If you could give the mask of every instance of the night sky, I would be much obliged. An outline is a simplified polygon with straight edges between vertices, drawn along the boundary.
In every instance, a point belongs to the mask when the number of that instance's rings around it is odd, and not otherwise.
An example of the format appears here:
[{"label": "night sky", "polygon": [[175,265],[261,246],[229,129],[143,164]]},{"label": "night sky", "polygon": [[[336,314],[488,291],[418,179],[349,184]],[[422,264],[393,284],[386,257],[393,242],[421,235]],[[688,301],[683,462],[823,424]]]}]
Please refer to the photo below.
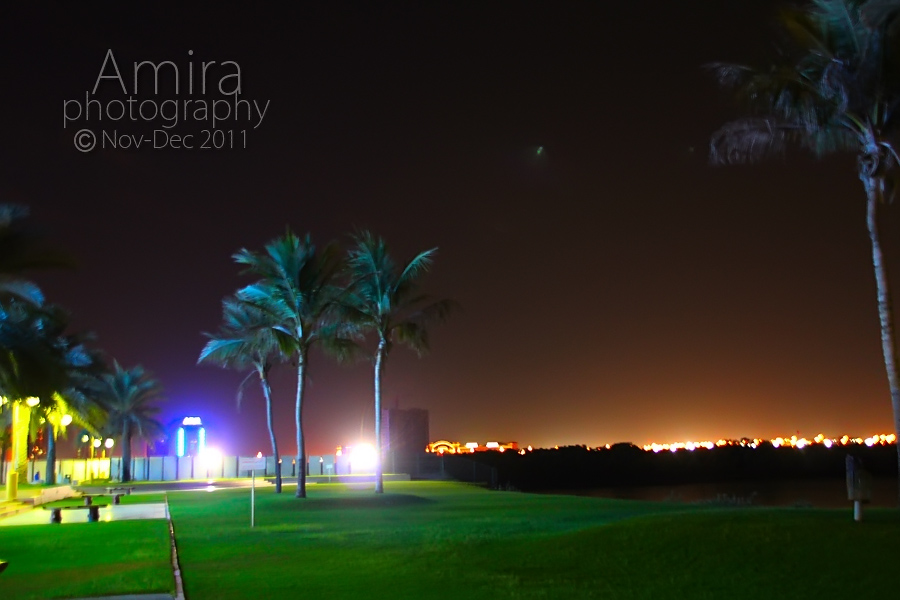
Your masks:
[{"label": "night sky", "polygon": [[[775,1],[631,3],[423,3],[360,7],[342,3],[311,3],[292,12],[273,6],[187,8],[177,5],[92,10],[64,2],[0,8],[2,56],[0,199],[30,206],[32,222],[79,263],[74,270],[33,273],[50,300],[71,310],[75,329],[95,331],[99,346],[126,366],[142,364],[162,381],[168,394],[161,421],[197,414],[209,425],[210,443],[228,453],[268,450],[262,396],[254,384],[238,413],[234,394],[243,374],[195,364],[206,332],[218,328],[221,298],[249,282],[229,257],[241,247],[257,249],[289,227],[323,244],[363,228],[384,236],[399,259],[439,246],[425,290],[460,302],[465,310],[432,330],[432,353],[421,359],[399,347],[386,364],[384,405],[429,409],[432,439],[516,441],[537,446],[799,435],[866,435],[891,431],[890,403],[882,361],[862,189],[851,156],[816,162],[801,155],[757,166],[714,168],[707,164],[708,137],[720,124],[742,113],[702,66],[711,61],[754,61],[773,50]],[[247,133],[246,149],[98,148],[83,154],[72,143],[78,129],[152,135],[165,121],[63,121],[64,101],[85,99],[99,74],[110,49],[132,96],[140,100],[203,99],[185,92],[188,63],[234,61],[241,67],[241,98],[270,104],[261,124],[227,121],[219,129]],[[306,416],[307,450],[316,455],[372,435],[372,364],[340,366],[314,353]],[[285,366],[275,376],[277,432],[284,453],[294,453],[293,370]],[[165,80],[158,96],[148,86],[131,93],[134,62],[176,62],[182,77],[179,93]],[[900,267],[897,207],[884,220],[889,267]],[[167,133],[200,135],[209,123],[181,122]],[[115,81],[105,80],[96,98],[125,98]],[[212,68],[209,83],[234,70]]]}]

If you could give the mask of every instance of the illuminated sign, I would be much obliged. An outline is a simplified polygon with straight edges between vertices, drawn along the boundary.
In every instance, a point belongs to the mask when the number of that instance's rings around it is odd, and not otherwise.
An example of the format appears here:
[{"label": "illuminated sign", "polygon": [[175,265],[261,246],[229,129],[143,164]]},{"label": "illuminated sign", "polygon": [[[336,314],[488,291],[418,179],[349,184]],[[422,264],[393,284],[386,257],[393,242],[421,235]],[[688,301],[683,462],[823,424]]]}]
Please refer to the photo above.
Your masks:
[{"label": "illuminated sign", "polygon": [[177,431],[176,452],[177,457],[183,457],[185,448],[185,435],[184,428],[180,427]]},{"label": "illuminated sign", "polygon": [[199,417],[185,417],[183,420],[182,425],[187,426],[198,426],[202,425],[201,418]]}]

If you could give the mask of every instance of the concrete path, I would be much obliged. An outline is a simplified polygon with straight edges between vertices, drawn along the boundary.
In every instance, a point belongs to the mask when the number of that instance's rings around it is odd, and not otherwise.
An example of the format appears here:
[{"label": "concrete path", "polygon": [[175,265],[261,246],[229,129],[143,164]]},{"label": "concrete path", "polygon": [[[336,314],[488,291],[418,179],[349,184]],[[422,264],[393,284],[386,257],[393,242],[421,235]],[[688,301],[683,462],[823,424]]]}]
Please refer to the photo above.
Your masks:
[{"label": "concrete path", "polygon": [[[141,519],[167,519],[167,513],[165,503],[151,503],[149,504],[121,505],[110,505],[99,508],[99,520],[103,522]],[[50,511],[38,507],[30,511],[5,518],[0,521],[0,526],[41,525],[50,525]],[[88,523],[88,510],[82,509],[75,510],[61,510],[62,525],[69,523]]]}]

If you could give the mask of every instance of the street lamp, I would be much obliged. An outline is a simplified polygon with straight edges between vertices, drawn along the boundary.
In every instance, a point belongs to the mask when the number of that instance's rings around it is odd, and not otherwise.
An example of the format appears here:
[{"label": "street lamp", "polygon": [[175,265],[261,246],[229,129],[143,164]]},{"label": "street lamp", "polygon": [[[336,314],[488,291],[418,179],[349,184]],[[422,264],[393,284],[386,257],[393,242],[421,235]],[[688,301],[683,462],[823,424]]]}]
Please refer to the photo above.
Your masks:
[{"label": "street lamp", "polygon": [[[106,438],[105,442],[103,443],[104,449],[102,452],[102,458],[106,458],[106,451],[111,450],[114,444],[114,440],[111,438]],[[99,446],[101,439],[96,440],[96,444]],[[110,454],[111,456],[111,451]]]}]

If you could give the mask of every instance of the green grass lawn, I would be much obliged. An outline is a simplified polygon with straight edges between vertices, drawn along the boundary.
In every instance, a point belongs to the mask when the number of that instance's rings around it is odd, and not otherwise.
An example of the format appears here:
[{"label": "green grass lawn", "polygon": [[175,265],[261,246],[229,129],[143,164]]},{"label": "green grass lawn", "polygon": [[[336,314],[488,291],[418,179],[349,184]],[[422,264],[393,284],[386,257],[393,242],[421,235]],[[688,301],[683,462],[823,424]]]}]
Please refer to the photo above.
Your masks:
[{"label": "green grass lawn", "polygon": [[[719,598],[740,597],[791,598],[802,596],[833,598],[893,594],[896,586],[900,511],[868,510],[864,523],[853,523],[850,511],[739,508],[646,503],[582,497],[493,492],[462,484],[429,482],[387,482],[385,495],[375,496],[371,485],[311,484],[309,500],[294,500],[291,486],[278,496],[270,486],[257,491],[257,528],[250,529],[249,489],[168,493],[188,600],[304,597],[320,599],[546,599]],[[20,566],[0,575],[0,598],[58,598],[66,595],[117,594],[171,589],[165,521],[125,521],[108,523],[0,528],[0,557]]]},{"label": "green grass lawn", "polygon": [[150,592],[171,592],[174,588],[169,552],[168,526],[166,520],[157,520],[15,526],[0,527],[0,559],[9,561],[10,565],[0,577],[0,598],[21,600],[80,597],[102,595]]},{"label": "green grass lawn", "polygon": [[206,494],[169,494],[187,595],[190,599],[305,596],[312,598],[487,598],[659,598],[792,597],[809,594],[832,597],[893,593],[896,582],[896,540],[900,538],[900,512],[868,510],[866,522],[853,523],[849,512],[784,509],[722,509],[586,498],[493,492],[456,483],[392,482],[383,497],[374,496],[370,485],[358,490],[338,484],[310,486],[310,498],[302,502],[266,489],[257,494],[257,528],[249,529],[249,491],[230,490]]}]

